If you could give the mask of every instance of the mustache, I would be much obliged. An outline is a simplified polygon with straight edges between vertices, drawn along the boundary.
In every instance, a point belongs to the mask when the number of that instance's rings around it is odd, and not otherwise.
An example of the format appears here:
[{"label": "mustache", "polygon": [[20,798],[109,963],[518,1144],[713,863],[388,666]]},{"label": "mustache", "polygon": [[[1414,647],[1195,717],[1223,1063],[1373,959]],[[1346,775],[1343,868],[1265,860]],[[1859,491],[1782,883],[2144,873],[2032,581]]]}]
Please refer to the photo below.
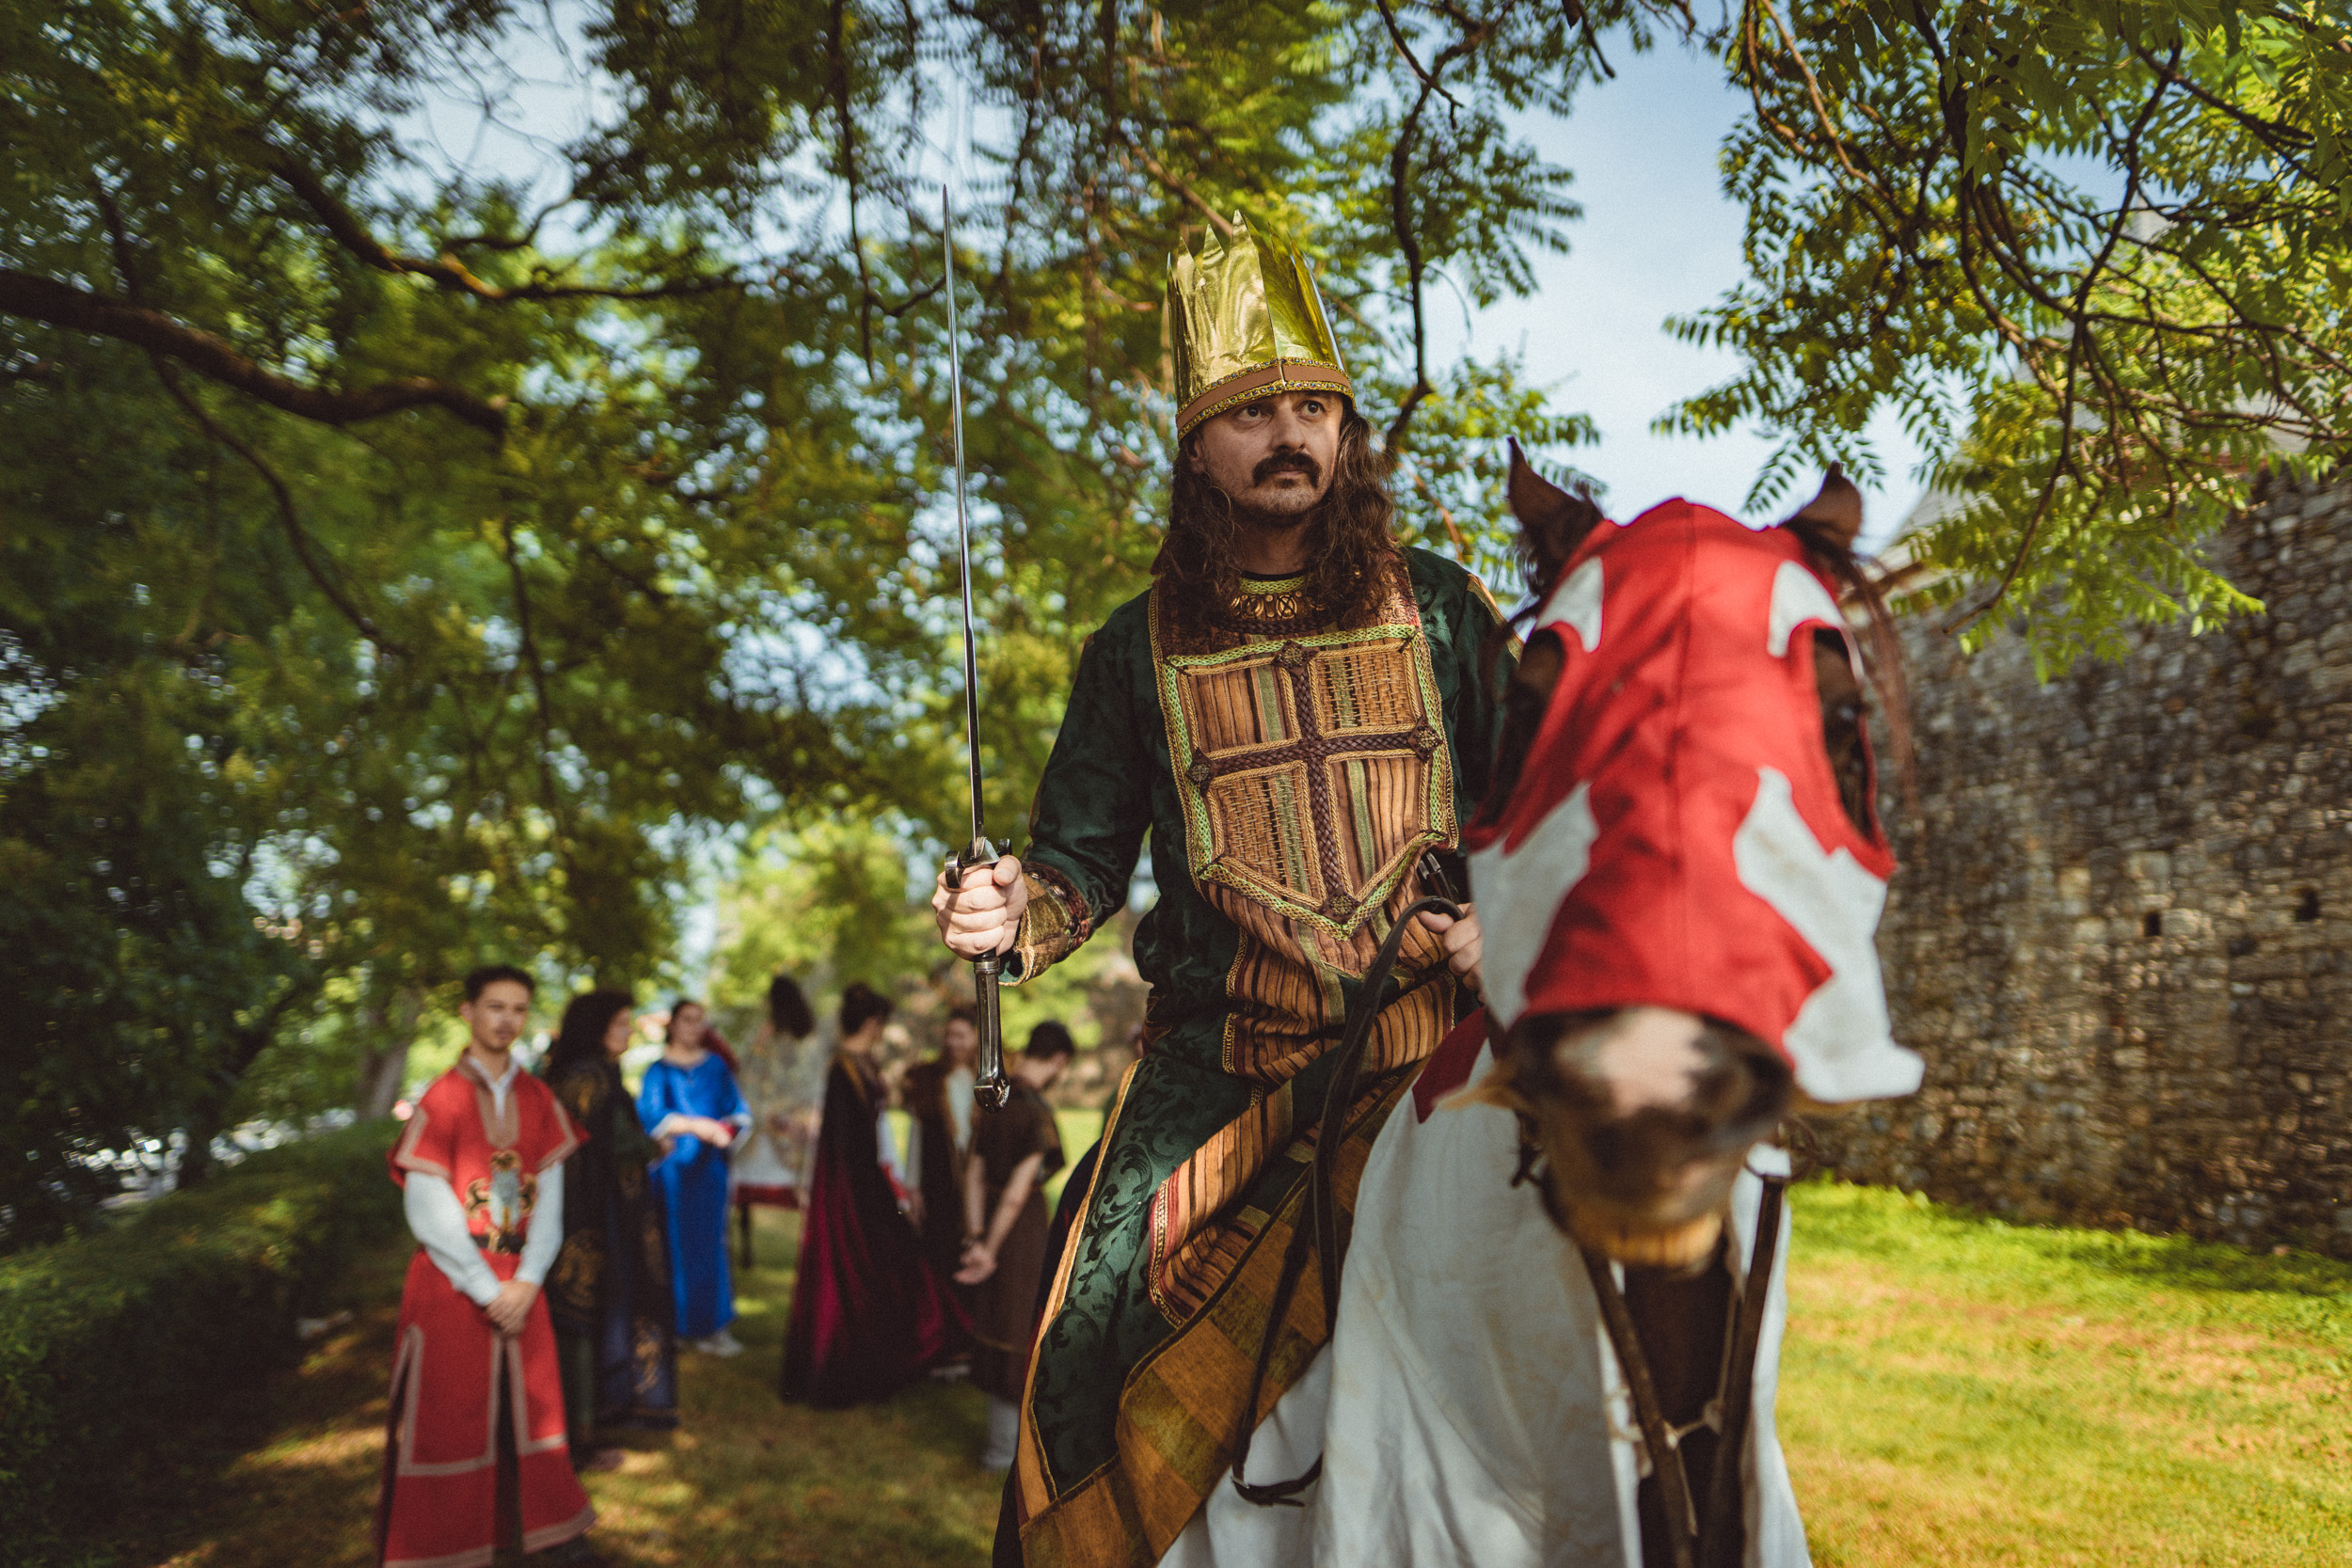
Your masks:
[{"label": "mustache", "polygon": [[1252,471],[1252,484],[1262,484],[1279,472],[1295,471],[1304,475],[1312,483],[1319,483],[1322,476],[1321,467],[1309,453],[1295,451],[1275,453],[1262,460]]}]

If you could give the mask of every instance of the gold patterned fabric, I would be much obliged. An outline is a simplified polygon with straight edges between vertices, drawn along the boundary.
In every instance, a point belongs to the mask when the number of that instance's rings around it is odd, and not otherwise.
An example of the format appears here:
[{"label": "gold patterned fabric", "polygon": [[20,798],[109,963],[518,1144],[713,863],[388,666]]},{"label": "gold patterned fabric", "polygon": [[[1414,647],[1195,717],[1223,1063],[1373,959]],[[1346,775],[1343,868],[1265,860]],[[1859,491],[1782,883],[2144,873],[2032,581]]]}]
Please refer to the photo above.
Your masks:
[{"label": "gold patterned fabric", "polygon": [[[1297,1131],[1321,1106],[1295,1104],[1295,1077],[1331,1047],[1345,1014],[1343,981],[1360,978],[1401,908],[1422,895],[1417,866],[1424,850],[1454,842],[1454,782],[1435,680],[1410,582],[1396,562],[1377,620],[1363,628],[1288,631],[1295,582],[1258,583],[1222,627],[1180,634],[1153,602],[1153,660],[1185,829],[1186,869],[1202,898],[1240,927],[1223,1048],[1223,1070],[1258,1087],[1248,1109],[1211,1136],[1161,1183],[1152,1204],[1149,1284],[1152,1301],[1175,1323],[1198,1313],[1261,1241],[1268,1216],[1236,1201],[1285,1149],[1311,1151]],[[1398,969],[1404,994],[1383,1010],[1366,1053],[1368,1079],[1427,1057],[1452,1024],[1454,988],[1438,937],[1417,925],[1406,933]]]},{"label": "gold patterned fabric", "polygon": [[1200,250],[1170,258],[1167,317],[1176,381],[1180,435],[1248,399],[1284,391],[1326,390],[1352,397],[1352,388],[1311,270],[1299,250],[1261,237],[1237,219],[1233,237],[1210,236]]},{"label": "gold patterned fabric", "polygon": [[[1152,635],[1162,712],[1184,818],[1186,867],[1202,898],[1239,926],[1245,939],[1227,990],[1237,1006],[1229,1026],[1225,1068],[1272,1085],[1286,1080],[1341,1020],[1339,980],[1360,976],[1389,927],[1388,914],[1420,894],[1416,867],[1425,850],[1455,842],[1454,769],[1427,641],[1402,562],[1391,563],[1379,618],[1365,627],[1292,633],[1287,602],[1295,582],[1263,583],[1225,626],[1180,633],[1153,595]],[[1442,947],[1434,936],[1418,927],[1406,937],[1399,970],[1409,985],[1443,970]]]}]

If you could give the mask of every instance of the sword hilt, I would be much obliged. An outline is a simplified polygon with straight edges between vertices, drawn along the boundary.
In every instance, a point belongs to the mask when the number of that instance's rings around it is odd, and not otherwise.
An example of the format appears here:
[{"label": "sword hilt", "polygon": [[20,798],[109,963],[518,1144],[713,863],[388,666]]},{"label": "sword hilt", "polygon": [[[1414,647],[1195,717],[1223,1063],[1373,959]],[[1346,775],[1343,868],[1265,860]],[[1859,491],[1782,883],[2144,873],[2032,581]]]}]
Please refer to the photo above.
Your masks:
[{"label": "sword hilt", "polygon": [[[977,1039],[977,1060],[974,1091],[976,1103],[982,1109],[999,1110],[1009,1099],[1009,1082],[1004,1069],[999,986],[1002,957],[993,950],[972,960],[975,987]],[[977,837],[964,851],[948,855],[946,865],[951,884],[961,892],[966,871],[993,867],[1002,856],[986,837]]]}]

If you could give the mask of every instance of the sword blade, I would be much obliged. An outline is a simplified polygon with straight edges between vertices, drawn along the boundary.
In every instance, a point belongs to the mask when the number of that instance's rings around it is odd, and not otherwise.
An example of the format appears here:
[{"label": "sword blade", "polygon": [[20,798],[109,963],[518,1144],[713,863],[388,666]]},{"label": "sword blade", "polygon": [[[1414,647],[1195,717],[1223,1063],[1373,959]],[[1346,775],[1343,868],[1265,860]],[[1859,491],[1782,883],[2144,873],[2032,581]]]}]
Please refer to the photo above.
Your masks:
[{"label": "sword blade", "polygon": [[983,840],[982,785],[978,747],[977,656],[960,349],[960,327],[955,280],[953,212],[947,189],[942,186],[944,273],[949,333],[951,425],[961,579],[963,674],[972,843],[975,847]]},{"label": "sword blade", "polygon": [[[942,185],[944,278],[947,308],[952,440],[961,580],[964,695],[972,838],[962,853],[948,857],[948,869],[955,885],[960,888],[968,870],[993,867],[999,856],[983,832],[982,786],[978,743],[977,650],[972,578],[972,558],[964,447],[959,319],[955,286],[953,210],[948,191]],[[973,960],[978,1047],[975,1089],[976,1102],[984,1109],[1001,1108],[1009,1097],[1009,1085],[1003,1069],[1002,1034],[999,997],[1000,956],[992,952]]]}]

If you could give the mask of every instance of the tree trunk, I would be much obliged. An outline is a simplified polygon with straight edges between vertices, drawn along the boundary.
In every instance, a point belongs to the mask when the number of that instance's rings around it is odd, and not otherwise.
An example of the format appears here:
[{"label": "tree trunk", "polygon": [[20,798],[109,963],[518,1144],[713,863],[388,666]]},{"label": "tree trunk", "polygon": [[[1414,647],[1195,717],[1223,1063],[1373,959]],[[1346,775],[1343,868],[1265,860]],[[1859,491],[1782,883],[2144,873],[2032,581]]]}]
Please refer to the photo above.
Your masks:
[{"label": "tree trunk", "polygon": [[403,987],[389,997],[373,998],[364,1010],[365,1038],[358,1066],[355,1107],[362,1119],[389,1116],[404,1088],[407,1059],[423,1008],[423,994],[414,987]]},{"label": "tree trunk", "polygon": [[230,1032],[230,1049],[220,1065],[209,1076],[209,1091],[191,1108],[182,1129],[186,1140],[174,1188],[186,1189],[201,1184],[216,1168],[211,1147],[215,1138],[229,1128],[229,1112],[245,1076],[274,1039],[276,1031],[288,1013],[315,990],[316,978],[292,983],[254,1023]]}]

